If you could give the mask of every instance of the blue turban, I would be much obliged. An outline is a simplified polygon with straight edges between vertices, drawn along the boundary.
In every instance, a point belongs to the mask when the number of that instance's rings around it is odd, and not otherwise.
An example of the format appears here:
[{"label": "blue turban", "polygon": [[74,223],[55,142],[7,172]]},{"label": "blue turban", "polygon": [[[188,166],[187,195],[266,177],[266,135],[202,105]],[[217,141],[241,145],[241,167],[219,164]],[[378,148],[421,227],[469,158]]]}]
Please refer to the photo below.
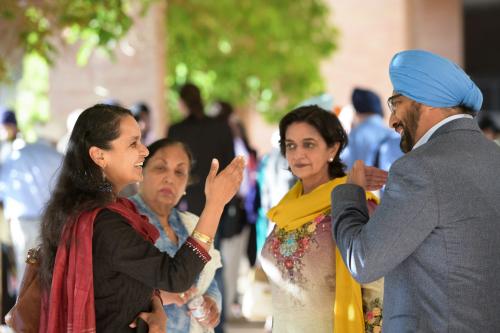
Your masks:
[{"label": "blue turban", "polygon": [[6,108],[2,107],[1,109],[0,107],[0,123],[3,125],[13,125],[17,126],[17,121],[16,116],[13,110]]},{"label": "blue turban", "polygon": [[352,103],[357,113],[373,113],[378,115],[383,116],[383,113],[380,99],[378,95],[371,91],[357,88],[353,90],[352,99]]},{"label": "blue turban", "polygon": [[395,91],[415,101],[429,106],[438,107],[453,107],[461,105],[469,108],[477,112],[481,107],[483,99],[481,91],[469,77],[458,65],[447,59],[427,51],[419,50],[408,50],[396,54],[391,61],[389,68],[389,74]]}]

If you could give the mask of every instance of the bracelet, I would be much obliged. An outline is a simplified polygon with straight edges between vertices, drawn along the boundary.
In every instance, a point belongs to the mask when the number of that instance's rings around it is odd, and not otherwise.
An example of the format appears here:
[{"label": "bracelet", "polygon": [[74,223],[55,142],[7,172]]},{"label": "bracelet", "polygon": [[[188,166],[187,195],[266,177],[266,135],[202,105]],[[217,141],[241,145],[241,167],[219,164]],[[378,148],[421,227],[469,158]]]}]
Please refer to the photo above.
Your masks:
[{"label": "bracelet", "polygon": [[192,234],[192,237],[197,240],[205,244],[209,247],[211,246],[214,240],[210,237],[206,235],[195,230],[194,230]]}]

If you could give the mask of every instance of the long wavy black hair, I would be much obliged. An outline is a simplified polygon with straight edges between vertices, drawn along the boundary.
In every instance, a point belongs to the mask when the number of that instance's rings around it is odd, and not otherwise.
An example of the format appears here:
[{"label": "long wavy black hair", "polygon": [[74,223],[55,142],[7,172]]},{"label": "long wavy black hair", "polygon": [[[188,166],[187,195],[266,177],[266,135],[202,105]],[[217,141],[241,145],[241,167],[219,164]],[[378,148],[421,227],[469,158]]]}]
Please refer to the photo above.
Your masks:
[{"label": "long wavy black hair", "polygon": [[340,154],[346,146],[348,142],[348,137],[339,120],[336,115],[321,108],[316,105],[297,107],[287,114],[281,119],[279,124],[280,142],[280,151],[286,159],[286,129],[292,124],[298,122],[303,122],[309,124],[317,130],[326,143],[328,147],[332,147],[335,143],[339,143],[339,148],[332,162],[328,166],[329,177],[332,179],[345,176],[345,166],[340,159]]},{"label": "long wavy black hair", "polygon": [[102,104],[98,104],[85,110],[79,117],[70,136],[69,143],[56,186],[46,207],[41,221],[41,263],[40,276],[43,288],[49,289],[51,284],[55,258],[63,227],[67,223],[72,223],[81,212],[104,206],[114,199],[114,193],[106,190],[102,169],[90,158],[89,149],[93,146],[106,150],[111,149],[111,142],[120,136],[120,121],[127,116],[133,116],[130,111],[122,107]]}]

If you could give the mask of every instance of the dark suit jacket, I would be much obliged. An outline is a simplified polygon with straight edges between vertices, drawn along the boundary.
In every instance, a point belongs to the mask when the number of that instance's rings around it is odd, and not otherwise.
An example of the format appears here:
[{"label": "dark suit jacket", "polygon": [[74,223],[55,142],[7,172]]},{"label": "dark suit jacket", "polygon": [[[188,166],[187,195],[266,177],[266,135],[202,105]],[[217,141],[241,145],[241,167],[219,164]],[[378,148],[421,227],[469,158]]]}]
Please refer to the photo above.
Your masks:
[{"label": "dark suit jacket", "polygon": [[393,164],[381,204],[370,219],[366,208],[364,192],[360,187],[350,184],[339,186],[332,192],[332,212],[334,219],[333,233],[343,257],[353,276],[359,281],[365,283],[385,276],[383,333],[420,332],[500,332],[500,282],[500,148],[485,138],[474,120],[462,118],[446,123],[435,132],[427,143],[408,153]]},{"label": "dark suit jacket", "polygon": [[206,117],[201,119],[197,119],[193,117],[189,117],[184,120],[170,127],[168,134],[169,138],[183,142],[191,149],[195,162],[192,171],[192,176],[193,184],[188,187],[186,197],[189,211],[199,216],[204,208],[205,200],[204,190],[205,180],[209,172],[212,159],[217,158],[220,164],[219,171],[227,166],[235,156],[234,149],[233,140],[230,128],[226,122]]}]

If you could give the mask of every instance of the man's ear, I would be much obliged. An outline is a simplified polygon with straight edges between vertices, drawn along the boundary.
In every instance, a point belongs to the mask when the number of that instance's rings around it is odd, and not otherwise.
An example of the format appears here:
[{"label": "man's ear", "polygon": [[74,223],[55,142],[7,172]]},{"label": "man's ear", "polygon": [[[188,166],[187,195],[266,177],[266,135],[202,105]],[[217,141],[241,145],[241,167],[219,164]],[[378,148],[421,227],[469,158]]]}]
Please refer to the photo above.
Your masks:
[{"label": "man's ear", "polygon": [[91,146],[89,150],[89,154],[94,163],[95,163],[102,169],[104,169],[106,165],[106,162],[104,156],[104,152],[102,149],[95,146]]}]

